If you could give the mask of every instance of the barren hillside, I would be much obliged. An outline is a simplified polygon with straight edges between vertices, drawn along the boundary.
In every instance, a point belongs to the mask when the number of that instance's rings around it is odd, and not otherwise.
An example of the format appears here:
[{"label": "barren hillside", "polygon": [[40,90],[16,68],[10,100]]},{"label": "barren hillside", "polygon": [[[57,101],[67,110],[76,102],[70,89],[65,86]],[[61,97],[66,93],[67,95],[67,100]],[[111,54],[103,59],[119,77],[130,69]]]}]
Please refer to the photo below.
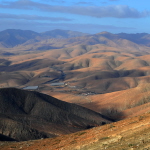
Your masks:
[{"label": "barren hillside", "polygon": [[61,101],[57,99],[47,95],[40,93],[31,91],[27,91],[13,88],[5,88],[0,90],[0,104],[1,102],[0,109],[0,134],[9,138],[11,138],[17,141],[24,141],[34,139],[38,139],[42,138],[53,137],[61,135],[78,131],[96,126],[102,125],[111,122],[111,120],[104,116],[100,114],[86,108],[73,104]]},{"label": "barren hillside", "polygon": [[[29,144],[31,150],[36,149],[37,144],[43,150],[45,145],[49,149],[88,149],[120,149],[136,148],[140,149],[149,147],[149,140],[146,140],[149,134],[148,129],[149,124],[150,92],[150,42],[149,34],[144,33],[138,34],[124,34],[126,33],[115,34],[104,32],[92,35],[88,35],[76,32],[56,30],[38,34],[30,31],[10,30],[1,33],[0,34],[6,38],[0,40],[0,46],[0,89],[1,113],[0,117],[2,128],[1,127],[0,139],[5,139],[9,141],[35,139],[53,137],[76,132],[76,133],[57,138],[37,141],[31,141],[22,143],[1,143],[2,149],[7,149],[13,147],[18,148],[20,144],[25,150]],[[144,133],[141,139],[137,138],[132,140],[135,134],[139,134]],[[119,120],[123,121],[107,125],[103,124]],[[94,128],[90,130],[84,130],[89,128],[98,126],[105,125],[102,127]],[[31,33],[31,36],[26,36],[27,32]],[[122,144],[117,147],[118,140]],[[123,120],[131,117],[135,117],[131,119]],[[22,90],[27,88],[28,91]],[[141,140],[140,144],[136,143]],[[132,128],[134,132],[130,132]],[[146,115],[140,116],[145,113]]]},{"label": "barren hillside", "polygon": [[99,127],[94,128],[87,130],[82,131],[67,135],[58,137],[57,138],[45,139],[31,141],[21,142],[0,142],[0,146],[2,150],[13,149],[33,150],[38,149],[43,150],[47,149],[52,150],[74,150],[78,149],[83,150],[97,150],[101,149],[102,150],[106,149],[111,150],[132,149],[136,149],[141,150],[150,148],[150,142],[149,138],[150,132],[149,133],[150,127],[150,114],[148,113],[146,114],[127,119],[114,123],[113,123]]}]

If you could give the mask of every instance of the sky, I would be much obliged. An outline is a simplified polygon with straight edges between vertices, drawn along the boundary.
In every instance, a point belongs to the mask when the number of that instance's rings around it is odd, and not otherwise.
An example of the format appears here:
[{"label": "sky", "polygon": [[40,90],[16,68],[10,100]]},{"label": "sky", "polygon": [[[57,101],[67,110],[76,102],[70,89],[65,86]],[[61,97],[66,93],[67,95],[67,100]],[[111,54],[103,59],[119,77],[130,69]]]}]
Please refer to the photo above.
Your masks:
[{"label": "sky", "polygon": [[57,29],[77,31],[87,33],[93,34],[105,31],[113,33],[122,33],[120,32],[128,33],[150,33],[150,0],[0,0],[0,31],[8,29],[14,29],[31,30],[37,32],[43,32],[52,30]]}]

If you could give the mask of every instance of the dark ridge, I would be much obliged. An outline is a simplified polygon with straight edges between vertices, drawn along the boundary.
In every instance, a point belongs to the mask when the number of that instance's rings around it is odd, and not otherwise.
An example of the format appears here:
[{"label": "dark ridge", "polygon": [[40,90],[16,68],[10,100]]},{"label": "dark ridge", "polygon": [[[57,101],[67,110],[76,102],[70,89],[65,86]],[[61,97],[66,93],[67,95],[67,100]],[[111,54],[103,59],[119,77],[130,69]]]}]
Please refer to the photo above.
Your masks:
[{"label": "dark ridge", "polygon": [[0,141],[16,141],[16,140],[7,136],[0,134]]},{"label": "dark ridge", "polygon": [[60,134],[65,134],[74,132],[82,130],[101,125],[112,122],[113,121],[104,116],[100,114],[86,108],[73,104],[61,101],[57,99],[47,95],[33,91],[28,91],[12,88],[4,88],[0,90],[0,118],[1,116],[0,122],[0,126],[2,126],[1,134],[9,137],[19,141],[24,140],[37,139],[41,138],[54,137]]},{"label": "dark ridge", "polygon": [[5,52],[3,53],[1,54],[5,56],[11,56],[16,54],[8,52],[7,52]]},{"label": "dark ridge", "polygon": [[[17,116],[17,118],[15,119],[16,116],[14,116],[4,115],[0,114],[0,122],[1,130],[3,135],[16,141],[26,141],[30,139],[31,140],[43,138],[54,137],[56,136],[46,133],[45,133],[34,128],[30,126],[26,123],[26,120],[23,121],[23,118],[21,116]],[[21,121],[18,119],[22,119],[22,121]]]},{"label": "dark ridge", "polygon": [[9,61],[5,59],[0,59],[0,66],[3,68],[4,65],[5,67],[11,64],[11,61]]}]

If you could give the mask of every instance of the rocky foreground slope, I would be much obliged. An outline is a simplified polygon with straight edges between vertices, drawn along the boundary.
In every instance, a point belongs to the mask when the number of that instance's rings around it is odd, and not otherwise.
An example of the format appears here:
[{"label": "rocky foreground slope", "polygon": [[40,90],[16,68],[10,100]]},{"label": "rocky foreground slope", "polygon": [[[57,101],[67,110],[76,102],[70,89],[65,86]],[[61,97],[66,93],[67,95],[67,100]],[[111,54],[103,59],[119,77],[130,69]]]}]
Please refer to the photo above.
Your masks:
[{"label": "rocky foreground slope", "polygon": [[0,142],[0,148],[4,150],[12,149],[33,150],[47,150],[45,149],[52,150],[105,150],[103,149],[111,150],[146,150],[150,149],[150,113],[145,114],[113,123],[98,127],[87,130],[82,131],[67,135],[49,139],[44,139],[31,141],[21,142]]}]

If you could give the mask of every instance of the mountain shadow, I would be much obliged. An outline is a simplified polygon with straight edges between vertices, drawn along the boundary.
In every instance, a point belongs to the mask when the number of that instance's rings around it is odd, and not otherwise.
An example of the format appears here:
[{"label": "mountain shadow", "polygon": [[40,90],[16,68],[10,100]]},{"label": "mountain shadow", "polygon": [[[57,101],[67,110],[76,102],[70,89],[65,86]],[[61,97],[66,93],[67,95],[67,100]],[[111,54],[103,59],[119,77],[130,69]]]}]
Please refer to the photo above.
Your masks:
[{"label": "mountain shadow", "polygon": [[38,92],[32,91],[28,91],[12,88],[4,88],[0,90],[0,124],[1,128],[0,133],[1,134],[8,137],[18,141],[22,141],[42,138],[53,137],[78,131],[105,124],[112,122],[110,119],[100,114],[86,108],[74,104],[61,101],[55,98]]}]

